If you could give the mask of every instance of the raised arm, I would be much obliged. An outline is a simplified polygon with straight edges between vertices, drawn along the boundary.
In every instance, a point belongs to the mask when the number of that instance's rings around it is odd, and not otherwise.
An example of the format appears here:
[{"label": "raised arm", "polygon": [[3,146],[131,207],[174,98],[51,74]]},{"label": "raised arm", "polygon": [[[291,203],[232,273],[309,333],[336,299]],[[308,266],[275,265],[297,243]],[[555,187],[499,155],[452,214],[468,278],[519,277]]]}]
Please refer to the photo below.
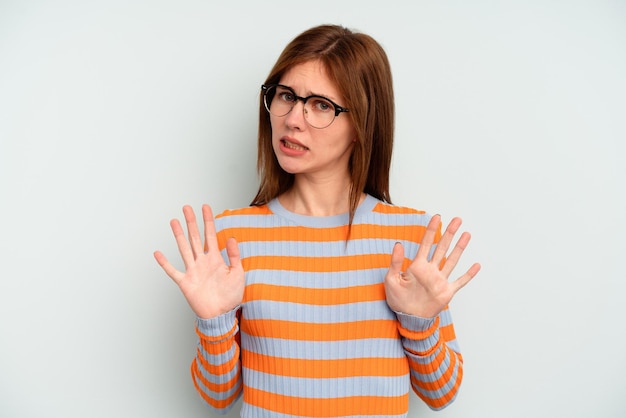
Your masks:
[{"label": "raised arm", "polygon": [[241,393],[240,349],[237,340],[238,335],[237,310],[243,299],[245,279],[237,243],[234,239],[229,239],[226,244],[226,248],[229,264],[225,263],[218,247],[213,215],[209,205],[202,205],[205,244],[203,244],[194,212],[188,205],[183,208],[188,234],[187,238],[179,221],[175,219],[170,224],[185,267],[185,272],[178,271],[159,250],[154,253],[155,259],[165,272],[179,287],[191,308],[198,318],[196,328],[199,339],[196,357],[192,363],[191,370],[194,384],[205,402],[218,413],[226,413],[233,405]]},{"label": "raised arm", "polygon": [[449,277],[460,258],[470,239],[469,233],[463,233],[448,256],[446,254],[462,221],[458,218],[453,219],[437,244],[435,239],[441,227],[440,216],[434,216],[428,224],[415,258],[407,262],[402,244],[396,244],[393,249],[390,268],[385,278],[385,286],[387,302],[391,309],[395,311],[399,322],[399,331],[403,339],[403,345],[408,358],[411,371],[411,383],[414,390],[427,405],[433,409],[442,409],[454,400],[461,382],[463,373],[463,363],[456,339],[448,306],[453,296],[474,277],[480,269],[480,265],[476,263],[457,279],[450,282]]}]

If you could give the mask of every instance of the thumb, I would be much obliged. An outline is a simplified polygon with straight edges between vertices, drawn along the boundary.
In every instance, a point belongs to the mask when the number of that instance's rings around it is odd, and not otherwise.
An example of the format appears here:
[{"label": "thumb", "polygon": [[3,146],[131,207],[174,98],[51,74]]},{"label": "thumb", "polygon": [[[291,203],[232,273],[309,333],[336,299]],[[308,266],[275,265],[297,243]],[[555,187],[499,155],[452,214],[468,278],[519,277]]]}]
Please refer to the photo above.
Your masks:
[{"label": "thumb", "polygon": [[392,251],[391,260],[391,264],[389,270],[389,274],[401,274],[402,270],[402,266],[404,261],[404,249],[401,243],[397,242],[394,246]]},{"label": "thumb", "polygon": [[226,245],[227,254],[229,259],[230,269],[237,268],[235,269],[241,268],[241,263],[240,254],[237,242],[235,238],[228,238]]}]

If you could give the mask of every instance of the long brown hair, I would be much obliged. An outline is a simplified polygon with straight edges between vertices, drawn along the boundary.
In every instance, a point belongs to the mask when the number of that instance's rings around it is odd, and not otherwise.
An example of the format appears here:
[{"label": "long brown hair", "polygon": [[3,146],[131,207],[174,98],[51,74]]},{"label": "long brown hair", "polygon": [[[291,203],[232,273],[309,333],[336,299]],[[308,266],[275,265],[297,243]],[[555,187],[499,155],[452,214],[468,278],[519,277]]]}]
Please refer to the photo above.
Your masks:
[{"label": "long brown hair", "polygon": [[[265,84],[277,84],[285,72],[297,65],[311,61],[320,61],[325,68],[329,77],[335,84],[345,100],[345,105],[349,110],[345,115],[350,118],[357,134],[350,162],[351,183],[350,198],[350,227],[362,192],[367,193],[383,201],[391,203],[389,192],[389,175],[393,145],[394,125],[394,100],[391,71],[387,56],[382,47],[370,36],[335,25],[321,25],[305,31],[292,40],[283,51],[266,79]],[[263,205],[290,189],[294,182],[294,175],[286,172],[281,168],[272,148],[272,134],[269,114],[265,109],[261,93],[259,104],[258,154],[257,167],[260,179],[259,190],[251,205]]]}]

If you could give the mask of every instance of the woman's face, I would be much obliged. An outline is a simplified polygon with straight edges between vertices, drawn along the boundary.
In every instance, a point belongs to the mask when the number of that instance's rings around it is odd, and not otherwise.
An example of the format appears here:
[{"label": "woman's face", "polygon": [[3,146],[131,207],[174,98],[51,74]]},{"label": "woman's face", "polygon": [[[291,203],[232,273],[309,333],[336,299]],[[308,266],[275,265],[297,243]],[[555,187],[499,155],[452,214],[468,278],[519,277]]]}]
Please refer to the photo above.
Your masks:
[{"label": "woman's face", "polygon": [[[329,179],[333,177],[349,177],[348,165],[356,135],[349,117],[344,113],[340,113],[328,127],[321,129],[313,128],[305,118],[303,110],[305,104],[301,101],[297,101],[294,107],[287,115],[279,117],[270,114],[270,119],[272,130],[272,144],[274,152],[280,165],[286,172],[297,175],[303,175]],[[306,97],[313,95],[324,96],[340,106],[345,105],[345,101],[332,81],[328,77],[324,67],[319,61],[311,61],[293,67],[283,75],[279,83],[292,89],[298,97]]]}]

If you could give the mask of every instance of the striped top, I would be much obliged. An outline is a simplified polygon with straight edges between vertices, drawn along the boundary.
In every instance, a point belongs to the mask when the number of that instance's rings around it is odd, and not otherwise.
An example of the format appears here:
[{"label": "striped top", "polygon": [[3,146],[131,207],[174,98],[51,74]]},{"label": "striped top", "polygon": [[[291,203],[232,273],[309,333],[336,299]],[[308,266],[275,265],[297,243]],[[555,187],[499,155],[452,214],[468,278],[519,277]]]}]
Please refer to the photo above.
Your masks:
[{"label": "striped top", "polygon": [[348,242],[348,214],[326,217],[303,216],[288,211],[275,199],[267,205],[226,211],[215,218],[219,244],[226,261],[225,242],[230,236],[237,239],[246,276],[246,286],[241,307],[210,320],[198,319],[196,329],[199,339],[197,354],[191,367],[194,385],[211,409],[225,414],[243,393],[242,417],[406,417],[410,388],[433,409],[441,409],[454,400],[462,378],[462,361],[449,312],[445,309],[437,318],[427,319],[394,312],[387,306],[383,281],[390,264],[392,248],[396,242],[402,242],[405,249],[405,269],[415,255],[430,218],[425,212],[386,204],[368,195],[357,209]]}]

